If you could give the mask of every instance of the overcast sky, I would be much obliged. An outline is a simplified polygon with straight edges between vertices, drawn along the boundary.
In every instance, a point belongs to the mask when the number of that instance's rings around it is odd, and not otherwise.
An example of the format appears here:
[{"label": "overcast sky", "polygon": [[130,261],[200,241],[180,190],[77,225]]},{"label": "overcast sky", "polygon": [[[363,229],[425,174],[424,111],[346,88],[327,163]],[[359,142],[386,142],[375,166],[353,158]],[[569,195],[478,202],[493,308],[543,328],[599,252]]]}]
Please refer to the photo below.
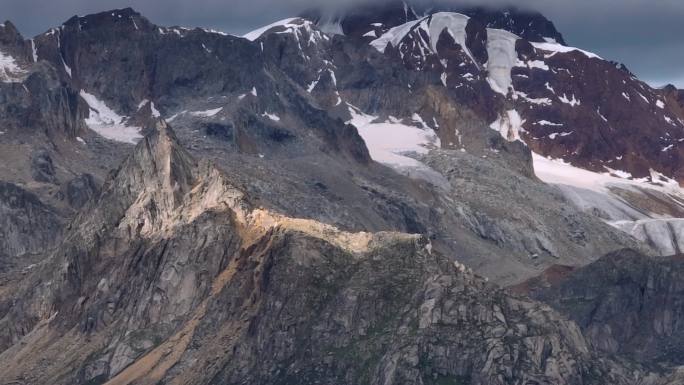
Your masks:
[{"label": "overcast sky", "polygon": [[[515,4],[537,9],[554,22],[569,44],[595,52],[605,58],[622,62],[640,77],[656,87],[671,82],[684,89],[684,0],[515,0]],[[0,0],[0,18],[11,20],[25,36],[33,36],[61,23],[75,14],[82,15],[116,8],[133,7],[153,22],[160,25],[198,26],[217,29],[238,35],[278,19],[298,14],[302,10],[309,7],[363,1],[359,0],[120,0]],[[504,0],[469,0],[478,4],[501,4]]]}]

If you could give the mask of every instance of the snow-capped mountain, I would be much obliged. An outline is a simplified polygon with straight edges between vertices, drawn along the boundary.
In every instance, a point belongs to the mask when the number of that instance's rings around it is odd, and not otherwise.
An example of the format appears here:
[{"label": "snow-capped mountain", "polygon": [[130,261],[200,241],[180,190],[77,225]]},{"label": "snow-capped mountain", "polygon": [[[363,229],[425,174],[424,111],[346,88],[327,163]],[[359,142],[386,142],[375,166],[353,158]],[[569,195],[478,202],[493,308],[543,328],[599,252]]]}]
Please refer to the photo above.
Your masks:
[{"label": "snow-capped mountain", "polygon": [[[604,262],[620,254],[639,259],[660,278],[656,293],[675,298],[657,306],[659,328],[620,335],[645,337],[652,353],[684,330],[674,282],[655,259],[684,251],[684,199],[681,161],[684,132],[684,96],[675,88],[652,89],[620,65],[568,43],[550,21],[536,12],[388,2],[331,14],[314,11],[271,23],[239,37],[207,29],[157,25],[130,8],[76,17],[31,39],[24,39],[9,22],[0,27],[0,363],[0,383],[53,384],[283,384],[287,383],[560,384],[674,385],[679,377],[672,367],[684,364],[675,354],[647,360],[596,320],[573,317],[567,291],[551,288],[538,296],[528,289],[558,273],[579,272],[568,285],[571,295],[590,272],[611,275]],[[628,297],[650,281],[639,276],[636,291],[596,286],[592,292],[612,291],[631,317],[644,316]],[[681,257],[670,257],[667,263],[681,264]],[[637,268],[617,277],[633,277]]]}]

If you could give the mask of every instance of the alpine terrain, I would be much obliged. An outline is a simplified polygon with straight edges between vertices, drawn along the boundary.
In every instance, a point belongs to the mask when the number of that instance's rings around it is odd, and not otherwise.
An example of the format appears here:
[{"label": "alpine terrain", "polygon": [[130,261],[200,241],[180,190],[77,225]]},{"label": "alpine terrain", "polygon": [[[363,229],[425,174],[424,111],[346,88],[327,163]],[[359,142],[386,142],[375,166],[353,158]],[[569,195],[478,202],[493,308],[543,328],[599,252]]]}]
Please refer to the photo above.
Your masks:
[{"label": "alpine terrain", "polygon": [[638,79],[625,65],[572,46],[545,16],[529,10],[383,1],[332,12],[313,8],[240,36],[207,29],[157,25],[131,8],[73,17],[33,38],[24,38],[9,20],[0,26],[0,385],[188,384],[675,385],[684,383],[684,90],[671,86],[657,89]]}]

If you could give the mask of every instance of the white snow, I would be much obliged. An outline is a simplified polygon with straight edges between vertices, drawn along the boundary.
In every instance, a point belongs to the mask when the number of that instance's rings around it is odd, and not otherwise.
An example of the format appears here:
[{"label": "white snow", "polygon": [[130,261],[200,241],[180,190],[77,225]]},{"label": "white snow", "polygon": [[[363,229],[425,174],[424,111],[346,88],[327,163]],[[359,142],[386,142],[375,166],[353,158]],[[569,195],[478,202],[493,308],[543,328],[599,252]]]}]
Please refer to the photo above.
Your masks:
[{"label": "white snow", "polygon": [[87,103],[90,109],[89,116],[85,121],[89,128],[104,137],[113,140],[122,142],[135,144],[142,138],[139,127],[129,126],[124,124],[125,117],[119,115],[96,97],[81,89],[79,94]]},{"label": "white snow", "polygon": [[663,101],[659,100],[657,100],[656,105],[658,108],[663,109],[665,108],[665,105]]},{"label": "white snow", "polygon": [[191,115],[199,117],[210,117],[214,116],[220,112],[223,108],[224,107],[218,107],[220,108],[206,110],[202,111],[196,111],[190,112]]},{"label": "white snow", "polygon": [[265,113],[261,115],[268,118],[271,120],[275,121],[279,121],[281,120],[279,116],[278,115],[265,112]]},{"label": "white snow", "polygon": [[577,99],[576,99],[574,94],[572,95],[572,99],[569,99],[566,94],[562,94],[564,95],[560,97],[559,98],[560,101],[573,107],[580,105],[582,103]]},{"label": "white snow", "polygon": [[622,91],[622,95],[626,100],[631,101],[631,99],[629,95],[627,93],[623,92]]},{"label": "white snow", "polygon": [[600,112],[600,108],[597,108],[597,111],[596,111],[599,116],[604,122],[608,122],[608,119]]},{"label": "white snow", "polygon": [[546,89],[550,91],[554,94],[556,94],[555,90],[552,87],[547,81],[545,84]]},{"label": "white snow", "polygon": [[386,47],[387,49],[388,44],[392,44],[393,47],[396,47],[399,43],[417,24],[421,23],[425,19],[418,19],[392,28],[386,32],[381,36],[377,39],[374,40],[369,44],[384,54]]},{"label": "white snow", "polygon": [[566,53],[574,51],[577,51],[583,54],[589,58],[594,58],[601,59],[601,57],[593,53],[573,47],[566,46],[556,43],[547,42],[543,43],[537,42],[531,42],[532,45],[537,49],[544,51],[551,52],[551,54],[546,56],[547,58],[552,56],[558,53]]},{"label": "white snow", "polygon": [[477,63],[466,44],[466,27],[469,20],[469,17],[462,14],[450,12],[439,12],[433,14],[430,20],[428,34],[429,32],[430,44],[433,52],[437,53],[437,46],[441,33],[446,30],[449,35],[453,38],[455,42],[459,44],[463,50],[469,57],[473,63]]},{"label": "white snow", "polygon": [[529,103],[540,105],[550,105],[552,104],[552,100],[548,98],[530,98],[526,93],[519,91],[514,91],[513,95],[513,99],[516,100],[519,98],[521,98]]},{"label": "white snow", "polygon": [[11,56],[0,51],[0,81],[8,83],[17,82],[21,80],[26,71],[19,67],[15,59]]},{"label": "white snow", "polygon": [[218,30],[206,28],[202,28],[203,31],[207,33],[216,34],[223,36],[229,36],[229,34],[225,32]]},{"label": "white snow", "polygon": [[184,110],[182,111],[177,113],[166,119],[164,120],[169,123],[176,119],[177,117],[186,113],[187,111],[188,110]]},{"label": "white snow", "polygon": [[35,41],[32,39],[30,39],[32,51],[32,57],[34,62],[37,62],[38,60],[37,47],[36,49]]},{"label": "white snow", "polygon": [[313,91],[320,80],[320,73],[318,77],[315,81],[313,81],[308,85],[307,90],[310,94]]},{"label": "white snow", "polygon": [[377,38],[376,32],[373,30],[371,30],[362,35],[362,36],[366,37],[370,37]]},{"label": "white snow", "polygon": [[147,99],[143,99],[139,104],[137,108],[139,110],[148,104],[150,104],[151,113],[153,117],[158,118],[162,115],[159,112],[155,107],[153,102],[152,102]]},{"label": "white snow", "polygon": [[379,121],[378,117],[365,114],[355,107],[349,105],[349,111],[352,117],[347,123],[354,125],[365,142],[372,159],[376,161],[398,169],[411,168],[425,170],[429,168],[417,160],[406,155],[411,153],[426,154],[430,147],[440,147],[440,141],[432,129],[422,129],[414,126],[403,124],[400,120],[391,117],[386,121]]},{"label": "white snow", "polygon": [[488,74],[488,81],[492,89],[496,92],[507,95],[512,82],[511,71],[518,61],[515,46],[516,42],[520,37],[507,31],[487,28],[487,48],[489,60],[487,64]]},{"label": "white snow", "polygon": [[502,137],[509,141],[521,140],[520,133],[525,130],[522,127],[525,122],[516,110],[509,110],[502,116],[500,115],[490,126],[490,128],[500,133]]},{"label": "white snow", "polygon": [[80,137],[76,137],[77,141],[83,144],[87,144],[86,143],[84,139]]},{"label": "white snow", "polygon": [[[293,34],[299,46],[300,52],[304,56],[302,48],[302,34],[301,29],[304,29],[308,34],[308,44],[316,43],[316,40],[327,39],[327,36],[323,34],[320,30],[312,28],[313,24],[312,22],[301,18],[296,17],[294,18],[289,18],[278,21],[245,34],[243,37],[251,41],[255,41],[265,33],[270,30],[277,27],[285,29],[284,31],[276,32],[279,34]],[[332,32],[341,32],[341,26],[339,31],[329,31]]]},{"label": "white snow", "polygon": [[62,59],[62,61],[65,71],[68,75],[70,77],[72,77],[72,72],[71,67],[68,66],[64,60],[63,56]]},{"label": "white snow", "polygon": [[158,118],[162,115],[160,113],[155,107],[154,102],[150,102],[150,106],[151,112],[153,117]]},{"label": "white snow", "polygon": [[287,27],[294,26],[292,22],[300,18],[289,18],[281,20],[275,22],[252,31],[242,36],[251,41],[253,41],[257,39],[270,29],[276,27]]},{"label": "white snow", "polygon": [[563,124],[559,123],[555,123],[545,120],[541,120],[535,123],[536,124],[540,125],[553,126],[563,126]]},{"label": "white snow", "polygon": [[531,69],[535,68],[547,71],[550,69],[546,63],[540,60],[532,60],[524,62],[519,60],[517,60],[516,65],[516,67],[525,67]]},{"label": "white snow", "polygon": [[250,92],[252,95],[256,97],[257,95],[257,90],[254,86]]}]

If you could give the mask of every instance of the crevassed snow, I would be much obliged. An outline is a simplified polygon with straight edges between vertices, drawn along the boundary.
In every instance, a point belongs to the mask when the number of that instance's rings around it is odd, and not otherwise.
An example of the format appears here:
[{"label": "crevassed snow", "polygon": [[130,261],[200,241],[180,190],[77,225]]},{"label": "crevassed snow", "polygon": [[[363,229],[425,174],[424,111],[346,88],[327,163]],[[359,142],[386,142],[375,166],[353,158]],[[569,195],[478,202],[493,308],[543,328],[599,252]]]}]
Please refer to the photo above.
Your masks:
[{"label": "crevassed snow", "polygon": [[417,24],[421,23],[425,19],[418,19],[392,28],[386,32],[381,36],[377,39],[373,40],[370,44],[372,46],[384,54],[386,47],[391,43],[395,48],[399,43]]},{"label": "crevassed snow", "polygon": [[487,64],[488,74],[487,79],[493,91],[507,95],[512,82],[511,71],[518,61],[515,47],[516,41],[520,38],[516,35],[505,30],[487,28],[487,49],[489,60]]},{"label": "crevassed snow", "polygon": [[220,112],[223,108],[224,107],[218,107],[220,108],[206,110],[202,111],[196,111],[190,112],[191,115],[199,117],[210,117],[214,116]]},{"label": "crevassed snow", "polygon": [[608,173],[597,173],[575,167],[560,160],[552,160],[533,153],[533,158],[535,173],[544,182],[556,185],[568,200],[583,211],[602,213],[601,218],[607,223],[654,247],[662,255],[671,255],[684,248],[684,219],[669,217],[652,213],[645,208],[636,207],[611,191],[611,188],[618,188],[640,194],[645,190],[655,190],[670,197],[672,205],[684,207],[684,190],[674,181],[668,179],[653,171],[650,179],[658,181],[662,185],[654,185],[644,180],[624,179],[629,173],[612,170]]},{"label": "crevassed snow", "polygon": [[473,63],[477,63],[466,44],[466,27],[470,18],[462,14],[451,12],[439,12],[432,14],[429,24],[429,34],[431,47],[433,52],[437,52],[437,45],[440,35],[445,29],[457,44],[458,43],[464,51],[470,58]]},{"label": "crevassed snow", "polygon": [[556,43],[544,42],[546,43],[536,42],[530,42],[535,48],[544,51],[551,52],[551,54],[545,57],[550,57],[558,53],[566,53],[574,51],[577,51],[581,53],[590,58],[602,59],[601,57],[595,54],[578,48],[566,46]]},{"label": "crevassed snow", "polygon": [[408,156],[411,153],[426,154],[430,147],[440,147],[440,141],[432,129],[422,129],[414,126],[403,124],[400,120],[391,117],[386,121],[378,121],[378,117],[366,114],[355,107],[347,105],[352,118],[346,123],[354,125],[365,142],[372,159],[376,161],[387,165],[399,171],[408,173],[408,175],[422,178],[438,184],[444,183],[444,177],[421,162]]},{"label": "crevassed snow", "polygon": [[140,133],[140,127],[128,126],[124,124],[125,117],[119,115],[110,108],[103,102],[93,95],[81,90],[79,94],[87,103],[90,109],[89,116],[85,121],[89,128],[104,137],[113,140],[122,142],[135,144],[143,137]]},{"label": "crevassed snow", "polygon": [[490,126],[490,128],[500,133],[502,137],[509,141],[521,140],[520,136],[520,132],[525,130],[522,127],[525,122],[516,110],[508,110],[504,114],[499,116]]}]

